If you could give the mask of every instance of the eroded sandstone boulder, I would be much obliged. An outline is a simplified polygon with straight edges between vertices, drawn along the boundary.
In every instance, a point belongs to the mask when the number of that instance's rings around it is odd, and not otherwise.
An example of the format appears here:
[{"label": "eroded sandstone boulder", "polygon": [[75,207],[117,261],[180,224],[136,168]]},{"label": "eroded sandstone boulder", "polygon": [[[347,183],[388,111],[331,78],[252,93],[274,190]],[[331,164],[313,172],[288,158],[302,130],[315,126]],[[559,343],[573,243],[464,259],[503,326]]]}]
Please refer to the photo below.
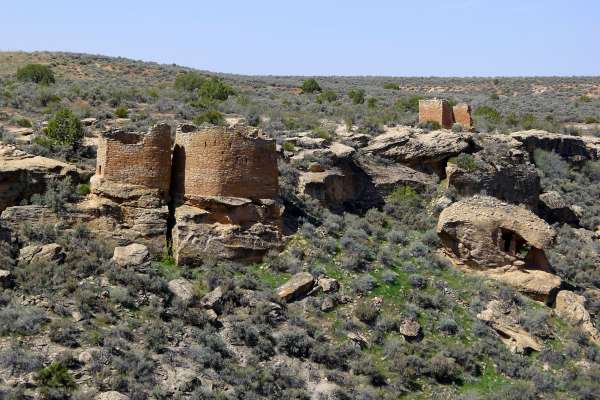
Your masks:
[{"label": "eroded sandstone boulder", "polygon": [[523,143],[526,149],[532,154],[537,149],[554,152],[566,159],[575,162],[579,162],[583,160],[598,160],[600,153],[600,138],[589,136],[576,136],[549,132],[541,130],[530,130],[512,133],[511,137]]},{"label": "eroded sandstone boulder", "polygon": [[569,291],[563,290],[558,293],[556,297],[555,308],[555,312],[563,319],[569,323],[580,328],[583,332],[587,334],[592,341],[598,345],[600,345],[600,334],[594,325],[591,317],[585,306],[585,297]]},{"label": "eroded sandstone boulder", "polygon": [[116,264],[123,267],[132,266],[136,266],[144,264],[145,262],[149,260],[150,256],[148,249],[145,245],[137,243],[133,243],[127,246],[121,246],[115,247],[113,256],[112,261]]},{"label": "eroded sandstone boulder", "polygon": [[196,297],[196,292],[195,287],[193,283],[184,278],[178,278],[168,282],[168,288],[175,298],[184,303],[189,303],[193,301]]},{"label": "eroded sandstone boulder", "polygon": [[284,300],[288,302],[300,299],[309,292],[313,288],[315,281],[313,277],[310,273],[306,272],[301,272],[294,275],[285,283],[279,287],[276,291],[279,297]]},{"label": "eroded sandstone boulder", "polygon": [[579,225],[579,218],[577,209],[569,205],[559,193],[555,191],[550,191],[541,194],[539,197],[538,210],[540,216],[550,223],[564,223],[576,226]]},{"label": "eroded sandstone boulder", "polygon": [[407,127],[396,127],[390,129],[382,135],[377,136],[371,140],[368,146],[362,150],[366,153],[382,157],[403,164],[421,169],[427,172],[434,171],[440,176],[444,175],[443,167],[447,159],[466,151],[472,146],[470,133],[454,132],[447,130],[440,130],[427,132],[417,128]]},{"label": "eroded sandstone boulder", "polygon": [[18,261],[22,263],[30,264],[28,263],[49,262],[62,263],[66,257],[64,249],[61,245],[54,243],[43,245],[31,245],[24,247],[20,250]]},{"label": "eroded sandstone boulder", "polygon": [[519,260],[523,261],[527,267],[534,267],[538,269],[548,269],[549,266],[543,250],[548,247],[555,237],[556,233],[553,228],[526,208],[506,203],[492,197],[484,196],[475,196],[452,204],[441,212],[437,226],[437,231],[445,247],[448,251],[467,265],[480,269],[496,268],[510,265]]},{"label": "eroded sandstone boulder", "polygon": [[493,329],[497,332],[499,337],[502,341],[512,352],[517,353],[526,354],[532,351],[540,351],[542,347],[542,343],[519,325],[519,317],[517,312],[514,307],[503,303],[498,300],[492,300],[487,305],[486,309],[477,315],[477,318],[487,323]]},{"label": "eroded sandstone boulder", "polygon": [[479,272],[484,276],[504,283],[511,286],[521,293],[533,299],[549,305],[553,302],[555,296],[561,286],[562,282],[561,278],[551,273],[537,269],[522,269],[516,266],[512,265],[510,266],[495,268]]},{"label": "eroded sandstone boulder", "polygon": [[72,165],[56,160],[40,156],[36,156],[22,151],[11,145],[0,144],[0,211],[12,206],[20,204],[24,200],[28,200],[32,194],[44,193],[50,181],[70,178],[73,183],[77,183],[89,175]]}]

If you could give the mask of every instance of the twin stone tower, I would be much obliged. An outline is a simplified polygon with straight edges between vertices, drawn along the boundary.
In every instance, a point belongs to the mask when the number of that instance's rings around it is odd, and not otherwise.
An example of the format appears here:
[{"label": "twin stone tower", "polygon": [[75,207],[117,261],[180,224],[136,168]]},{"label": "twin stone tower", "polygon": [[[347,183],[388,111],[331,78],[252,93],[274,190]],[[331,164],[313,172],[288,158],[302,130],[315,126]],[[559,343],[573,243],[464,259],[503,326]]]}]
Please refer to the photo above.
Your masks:
[{"label": "twin stone tower", "polygon": [[281,216],[283,208],[277,200],[279,190],[276,147],[274,140],[265,137],[258,129],[240,125],[228,127],[181,125],[177,128],[173,144],[170,125],[158,123],[145,134],[114,130],[104,133],[99,140],[96,171],[91,180],[92,195],[83,207],[88,213],[96,215],[89,223],[121,244],[135,242],[146,244],[154,254],[162,252],[171,244],[176,261],[181,265],[202,262],[212,257],[236,260],[254,260],[263,256],[269,249],[279,247],[281,240]]}]

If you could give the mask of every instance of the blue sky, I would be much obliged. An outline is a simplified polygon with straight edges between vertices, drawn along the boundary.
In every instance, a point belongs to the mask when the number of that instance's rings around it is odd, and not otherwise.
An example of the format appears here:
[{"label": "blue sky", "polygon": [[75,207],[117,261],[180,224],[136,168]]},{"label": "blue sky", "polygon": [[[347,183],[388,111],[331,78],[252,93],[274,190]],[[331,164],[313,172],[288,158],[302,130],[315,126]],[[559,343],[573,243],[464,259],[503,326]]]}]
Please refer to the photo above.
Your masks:
[{"label": "blue sky", "polygon": [[600,75],[600,0],[527,0],[387,1],[315,1],[311,0],[295,1],[199,1],[111,0],[93,1],[41,0],[36,2],[8,1],[2,4],[2,21],[0,25],[0,50],[57,50],[110,55],[166,63],[174,63],[212,71],[249,74],[446,76]]}]

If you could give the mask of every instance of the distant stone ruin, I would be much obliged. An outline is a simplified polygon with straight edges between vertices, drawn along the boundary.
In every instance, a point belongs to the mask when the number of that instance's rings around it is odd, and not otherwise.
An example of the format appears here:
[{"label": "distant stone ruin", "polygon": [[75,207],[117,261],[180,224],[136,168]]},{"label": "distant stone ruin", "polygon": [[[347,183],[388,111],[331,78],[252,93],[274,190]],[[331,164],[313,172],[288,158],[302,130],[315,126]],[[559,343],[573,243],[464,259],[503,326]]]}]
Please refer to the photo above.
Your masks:
[{"label": "distant stone ruin", "polygon": [[472,128],[472,123],[470,106],[465,103],[460,103],[451,108],[450,104],[445,100],[441,99],[431,99],[427,100],[419,100],[419,123],[435,122],[439,124],[441,128],[450,129],[456,123],[460,124],[464,129],[469,130]]},{"label": "distant stone ruin", "polygon": [[212,256],[231,259],[258,259],[269,250],[280,245],[280,221],[283,208],[276,200],[278,196],[278,174],[275,141],[264,136],[258,129],[239,125],[229,128],[225,127],[181,125],[177,130],[173,147],[170,125],[157,124],[145,134],[112,130],[103,134],[99,142],[96,173],[91,180],[92,196],[80,206],[81,210],[91,216],[88,222],[92,227],[104,232],[118,243],[139,242],[146,244],[154,252],[162,252],[172,240],[174,257],[181,264],[204,261]]}]

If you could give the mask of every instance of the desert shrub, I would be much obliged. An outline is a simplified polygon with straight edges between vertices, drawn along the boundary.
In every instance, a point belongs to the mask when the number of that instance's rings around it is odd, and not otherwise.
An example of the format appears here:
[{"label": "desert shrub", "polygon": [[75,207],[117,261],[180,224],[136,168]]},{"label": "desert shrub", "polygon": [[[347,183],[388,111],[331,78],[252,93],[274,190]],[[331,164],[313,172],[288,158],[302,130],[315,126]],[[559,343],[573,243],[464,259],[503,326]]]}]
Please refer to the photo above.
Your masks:
[{"label": "desert shrub", "polygon": [[176,89],[183,90],[192,91],[200,88],[202,85],[205,79],[202,75],[193,71],[188,72],[184,72],[177,75],[174,85]]},{"label": "desert shrub", "polygon": [[362,104],[365,102],[365,90],[363,89],[353,89],[348,92],[349,99],[350,98],[355,105]]},{"label": "desert shrub", "polygon": [[76,146],[80,144],[84,135],[84,130],[81,121],[67,108],[62,108],[49,120],[45,132],[48,138],[50,138],[54,143],[66,145]]},{"label": "desert shrub", "polygon": [[400,88],[399,84],[391,82],[387,82],[383,84],[383,88],[386,89],[395,90],[399,90]]},{"label": "desert shrub", "polygon": [[473,113],[474,116],[484,118],[489,121],[492,122],[496,123],[500,122],[501,118],[501,113],[494,108],[489,106],[480,106],[475,109]]},{"label": "desert shrub", "polygon": [[304,330],[296,328],[282,332],[277,339],[279,349],[290,356],[298,358],[305,358],[309,356],[313,343],[312,339],[308,336]]},{"label": "desert shrub", "polygon": [[35,194],[31,197],[31,202],[34,204],[46,206],[56,213],[60,213],[65,211],[67,203],[73,199],[73,190],[70,178],[69,177],[62,179],[51,179],[48,183],[46,190],[43,195]]},{"label": "desert shrub", "polygon": [[458,325],[453,319],[449,318],[445,318],[440,321],[438,328],[439,330],[450,335],[454,335],[459,332],[459,327]]},{"label": "desert shrub", "polygon": [[54,83],[55,81],[54,73],[49,66],[45,65],[31,63],[19,68],[17,71],[16,76],[19,81],[27,82],[31,82],[43,84],[48,85]]},{"label": "desert shrub", "polygon": [[459,365],[457,365],[454,359],[446,357],[440,354],[438,354],[431,358],[429,362],[428,374],[439,382],[444,383],[461,382],[462,370]]},{"label": "desert shrub", "polygon": [[24,118],[20,118],[16,119],[15,123],[19,126],[22,127],[31,128],[32,126],[32,124],[30,120],[26,118],[22,117]]},{"label": "desert shrub", "polygon": [[0,336],[12,334],[27,335],[31,335],[36,334],[44,323],[48,320],[43,310],[33,306],[25,306],[10,304],[0,309]]},{"label": "desert shrub", "polygon": [[452,163],[464,170],[471,172],[477,169],[476,161],[474,157],[470,154],[462,153],[457,156],[449,159],[448,162]]},{"label": "desert shrub", "polygon": [[305,93],[309,93],[320,92],[321,88],[317,81],[313,78],[309,78],[309,79],[304,80],[301,86],[302,92]]},{"label": "desert shrub", "polygon": [[235,92],[233,88],[219,79],[214,77],[210,77],[212,78],[205,79],[201,86],[198,89],[198,93],[202,98],[206,98],[212,100],[217,100],[222,101],[227,100],[229,96],[235,94]]},{"label": "desert shrub", "polygon": [[213,109],[214,110],[208,110],[200,114],[193,118],[193,122],[198,125],[203,125],[201,124],[207,123],[215,125],[220,125],[224,123],[224,118],[223,114],[218,111]]},{"label": "desert shrub", "polygon": [[411,274],[408,279],[410,284],[415,288],[422,289],[424,289],[427,285],[427,281],[422,275],[418,274]]},{"label": "desert shrub", "polygon": [[337,100],[337,96],[336,92],[330,89],[326,89],[320,93],[317,97],[316,100],[320,103],[327,102],[331,103]]},{"label": "desert shrub", "polygon": [[372,290],[378,286],[377,280],[372,276],[368,274],[362,274],[353,280],[351,284],[352,288],[359,293],[366,293]]},{"label": "desert shrub", "polygon": [[80,332],[78,328],[71,322],[67,320],[57,320],[52,322],[49,326],[49,336],[50,340],[54,342],[62,345],[68,347],[78,347],[79,343],[78,339]]},{"label": "desert shrub", "polygon": [[543,173],[543,177],[551,180],[560,179],[566,179],[569,174],[569,168],[567,162],[562,159],[559,155],[553,152],[548,152],[537,148],[534,152],[534,161],[537,168]]},{"label": "desert shrub", "polygon": [[79,184],[76,191],[78,195],[82,196],[86,196],[87,195],[91,192],[91,188],[90,184],[85,183],[83,184]]},{"label": "desert shrub", "polygon": [[39,354],[27,351],[22,344],[17,344],[13,343],[10,347],[0,350],[0,367],[8,369],[11,375],[31,372],[38,369],[42,366],[43,359]]},{"label": "desert shrub", "polygon": [[371,97],[367,99],[367,107],[371,109],[375,108],[377,104],[377,99],[373,97]]},{"label": "desert shrub", "polygon": [[119,118],[127,118],[129,114],[129,112],[127,108],[123,106],[120,106],[116,108],[114,112],[115,116]]},{"label": "desert shrub", "polygon": [[379,310],[375,307],[371,301],[365,300],[367,301],[362,301],[358,302],[354,308],[354,315],[361,321],[365,323],[370,324],[374,323],[377,318],[379,314]]},{"label": "desert shrub", "polygon": [[35,379],[41,394],[48,399],[68,399],[71,392],[76,388],[76,384],[68,369],[61,363],[54,362],[41,370],[36,374]]},{"label": "desert shrub", "polygon": [[411,96],[409,97],[404,97],[396,101],[395,106],[399,111],[403,112],[407,112],[414,113],[418,112],[419,106],[419,101],[424,98],[420,96]]}]

